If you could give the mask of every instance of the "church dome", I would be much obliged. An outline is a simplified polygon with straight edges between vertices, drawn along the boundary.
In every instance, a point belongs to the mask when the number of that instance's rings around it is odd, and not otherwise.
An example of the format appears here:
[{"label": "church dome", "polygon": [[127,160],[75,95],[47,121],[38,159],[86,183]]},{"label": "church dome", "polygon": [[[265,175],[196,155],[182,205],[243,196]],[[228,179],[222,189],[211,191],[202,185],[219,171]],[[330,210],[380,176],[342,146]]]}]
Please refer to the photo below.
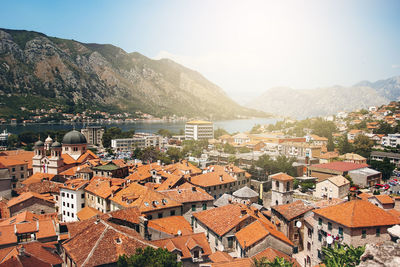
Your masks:
[{"label": "church dome", "polygon": [[53,139],[49,136],[45,139],[45,143],[52,143],[53,141]]},{"label": "church dome", "polygon": [[74,130],[69,132],[63,137],[62,143],[63,145],[68,144],[66,145],[75,144],[86,144],[87,142],[87,141],[84,135],[78,131]]},{"label": "church dome", "polygon": [[41,140],[37,140],[39,141],[35,142],[34,146],[37,147],[43,147],[44,145],[44,144]]},{"label": "church dome", "polygon": [[57,141],[56,141],[50,146],[53,148],[57,148],[62,146],[61,143],[60,143]]}]

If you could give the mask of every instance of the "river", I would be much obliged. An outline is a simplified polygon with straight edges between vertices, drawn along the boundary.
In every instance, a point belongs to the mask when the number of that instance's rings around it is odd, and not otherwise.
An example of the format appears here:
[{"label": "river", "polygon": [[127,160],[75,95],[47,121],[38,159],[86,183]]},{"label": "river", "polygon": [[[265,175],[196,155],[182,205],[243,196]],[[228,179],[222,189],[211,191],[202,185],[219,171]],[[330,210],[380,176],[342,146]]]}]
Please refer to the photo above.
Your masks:
[{"label": "river", "polygon": [[[137,132],[155,133],[160,129],[166,129],[178,133],[180,129],[184,129],[185,121],[173,122],[162,121],[150,122],[145,122],[141,121],[139,122],[112,124],[102,124],[99,126],[114,127],[120,127],[124,131],[133,129]],[[10,125],[0,125],[1,132],[6,129],[9,133],[17,134],[28,131],[39,132],[50,130],[71,130],[74,128],[79,130],[87,125],[82,123],[68,124],[56,124],[30,124],[22,125],[24,124]],[[214,129],[222,128],[230,133],[250,131],[253,126],[257,124],[269,124],[274,123],[279,119],[273,118],[255,118],[251,119],[226,120],[220,121],[214,121]]]}]

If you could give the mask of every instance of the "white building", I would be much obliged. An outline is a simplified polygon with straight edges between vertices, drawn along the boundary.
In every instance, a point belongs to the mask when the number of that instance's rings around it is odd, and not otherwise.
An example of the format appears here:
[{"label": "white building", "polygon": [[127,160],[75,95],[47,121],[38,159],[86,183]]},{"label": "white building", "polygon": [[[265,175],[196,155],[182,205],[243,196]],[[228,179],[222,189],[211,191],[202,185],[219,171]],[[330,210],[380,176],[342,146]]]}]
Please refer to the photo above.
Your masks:
[{"label": "white building", "polygon": [[382,145],[384,146],[397,147],[395,146],[400,145],[400,133],[395,133],[397,134],[388,134],[388,135],[383,137],[382,140]]},{"label": "white building", "polygon": [[85,136],[88,144],[91,145],[101,146],[102,144],[102,139],[105,129],[100,126],[87,126],[86,128],[82,129],[81,128],[81,133]]},{"label": "white building", "polygon": [[350,182],[344,177],[340,175],[336,176],[333,176],[326,179],[317,183],[316,185],[316,189],[314,193],[315,197],[331,199],[333,198],[337,198],[342,199],[348,195],[350,188]]},{"label": "white building", "polygon": [[133,150],[137,148],[143,149],[149,147],[156,147],[163,148],[167,144],[167,140],[161,136],[148,133],[135,133],[132,138],[112,139],[111,142],[111,148],[115,151],[128,152]]},{"label": "white building", "polygon": [[74,180],[69,180],[64,183],[60,188],[60,205],[59,212],[61,215],[62,221],[65,222],[78,221],[77,213],[83,208],[85,207],[85,194],[84,189],[88,183],[88,181],[83,179],[72,179]]},{"label": "white building", "polygon": [[214,139],[214,126],[212,122],[204,121],[190,121],[186,123],[185,128],[185,139],[188,140]]}]

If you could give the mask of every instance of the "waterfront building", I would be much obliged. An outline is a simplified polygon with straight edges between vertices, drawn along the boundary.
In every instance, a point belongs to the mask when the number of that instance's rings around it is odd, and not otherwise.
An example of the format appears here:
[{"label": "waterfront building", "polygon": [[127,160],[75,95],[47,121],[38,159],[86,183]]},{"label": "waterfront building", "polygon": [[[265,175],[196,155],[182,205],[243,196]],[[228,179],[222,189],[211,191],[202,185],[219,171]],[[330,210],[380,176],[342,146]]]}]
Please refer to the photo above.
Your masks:
[{"label": "waterfront building", "polygon": [[98,146],[102,146],[102,138],[105,131],[101,126],[88,126],[85,128],[81,129],[81,133],[85,136],[86,139],[88,144],[91,145]]},{"label": "waterfront building", "polygon": [[190,121],[185,124],[185,139],[188,140],[214,139],[214,126],[212,122],[204,121]]}]

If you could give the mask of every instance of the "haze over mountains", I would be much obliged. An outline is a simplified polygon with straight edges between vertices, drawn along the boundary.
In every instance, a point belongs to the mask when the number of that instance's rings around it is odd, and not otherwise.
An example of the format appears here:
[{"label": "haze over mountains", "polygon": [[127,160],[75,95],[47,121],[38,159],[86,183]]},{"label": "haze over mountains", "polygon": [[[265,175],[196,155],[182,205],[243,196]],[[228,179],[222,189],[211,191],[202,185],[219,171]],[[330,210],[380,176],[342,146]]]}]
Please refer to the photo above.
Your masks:
[{"label": "haze over mountains", "polygon": [[220,88],[206,79],[200,74],[168,59],[152,60],[138,53],[128,53],[118,47],[107,44],[90,44],[47,36],[41,33],[29,31],[0,29],[0,113],[9,113],[28,101],[30,104],[38,102],[36,106],[55,104],[62,106],[74,106],[82,105],[105,110],[115,109],[122,111],[141,111],[158,116],[179,115],[185,115],[191,117],[205,117],[215,119],[232,118],[255,115],[265,115],[264,113],[240,106],[235,102]]},{"label": "haze over mountains", "polygon": [[247,106],[282,116],[301,119],[302,118],[335,114],[340,111],[350,111],[363,108],[367,108],[373,105],[381,105],[396,100],[400,100],[400,76],[390,78],[373,82],[363,81],[350,87],[336,86],[322,88],[298,90],[286,87],[276,87],[268,90],[260,96],[255,98],[247,104]]}]

